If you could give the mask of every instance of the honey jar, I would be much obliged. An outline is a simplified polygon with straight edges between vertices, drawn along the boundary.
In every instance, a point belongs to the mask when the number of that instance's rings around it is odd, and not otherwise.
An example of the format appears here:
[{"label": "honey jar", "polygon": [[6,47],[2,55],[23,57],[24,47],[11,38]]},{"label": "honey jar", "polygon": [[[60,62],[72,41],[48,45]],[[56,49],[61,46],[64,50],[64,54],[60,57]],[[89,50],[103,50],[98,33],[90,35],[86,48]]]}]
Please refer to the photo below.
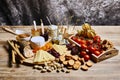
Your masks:
[{"label": "honey jar", "polygon": [[40,29],[34,30],[36,29],[31,29],[32,36],[40,36]]}]

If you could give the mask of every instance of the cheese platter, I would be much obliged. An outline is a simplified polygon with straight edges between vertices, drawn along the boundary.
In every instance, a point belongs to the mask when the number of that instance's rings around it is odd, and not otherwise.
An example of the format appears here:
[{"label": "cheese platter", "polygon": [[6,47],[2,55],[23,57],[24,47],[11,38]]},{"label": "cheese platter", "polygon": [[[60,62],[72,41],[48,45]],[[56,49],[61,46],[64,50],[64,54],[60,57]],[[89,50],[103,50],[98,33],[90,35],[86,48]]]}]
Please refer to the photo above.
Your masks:
[{"label": "cheese platter", "polygon": [[[112,42],[108,40],[102,40],[101,38],[95,31],[88,23],[84,23],[82,26],[82,29],[81,29],[77,31],[73,34],[72,35],[67,32],[67,28],[68,29],[70,28],[62,27],[56,27],[58,28],[57,31],[53,32],[52,28],[48,27],[49,28],[44,28],[43,24],[41,29],[40,27],[39,30],[35,24],[35,29],[31,29],[31,33],[27,33],[17,34],[15,32],[16,40],[9,40],[7,41],[8,43],[7,47],[9,51],[8,51],[12,56],[11,62],[15,64],[16,62],[16,60],[20,60],[21,64],[31,64],[35,68],[39,68],[45,69],[40,71],[43,72],[44,72],[56,70],[56,72],[60,72],[60,71],[68,73],[71,72],[68,70],[78,70],[80,69],[86,71],[95,63],[99,62],[114,56],[118,54],[119,51],[115,48]],[[66,34],[70,36],[63,37],[66,35]],[[67,71],[64,71],[64,69],[67,69]],[[11,30],[8,31],[11,32]],[[9,29],[4,29],[7,30]]]}]

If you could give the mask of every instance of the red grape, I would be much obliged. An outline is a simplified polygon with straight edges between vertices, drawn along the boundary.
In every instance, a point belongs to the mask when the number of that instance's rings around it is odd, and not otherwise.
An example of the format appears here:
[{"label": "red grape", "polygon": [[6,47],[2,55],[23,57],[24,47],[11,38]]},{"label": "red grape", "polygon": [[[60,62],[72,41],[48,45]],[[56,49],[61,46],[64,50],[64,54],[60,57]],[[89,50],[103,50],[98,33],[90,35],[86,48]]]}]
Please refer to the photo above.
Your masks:
[{"label": "red grape", "polygon": [[79,52],[79,47],[75,46],[73,46],[71,50],[71,54],[73,55],[77,55]]}]

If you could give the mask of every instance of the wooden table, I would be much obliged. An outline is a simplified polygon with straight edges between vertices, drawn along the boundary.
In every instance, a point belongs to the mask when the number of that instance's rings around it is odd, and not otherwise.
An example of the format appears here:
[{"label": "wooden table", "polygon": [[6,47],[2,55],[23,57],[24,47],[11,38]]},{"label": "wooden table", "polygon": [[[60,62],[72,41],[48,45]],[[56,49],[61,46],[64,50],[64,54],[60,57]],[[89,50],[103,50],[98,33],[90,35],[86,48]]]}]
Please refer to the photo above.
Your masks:
[{"label": "wooden table", "polygon": [[[38,70],[32,69],[32,67],[23,65],[19,65],[22,67],[18,68],[14,68],[16,67],[9,68],[7,65],[8,55],[6,51],[4,50],[3,46],[7,40],[15,39],[15,35],[8,33],[2,30],[1,26],[0,28],[0,80],[74,80],[72,79],[77,80],[120,80],[120,54],[119,54],[116,56],[103,61],[95,64],[87,71],[78,70],[76,71],[70,71],[72,72],[68,74],[64,73],[58,73],[54,72],[50,73],[40,73],[40,71]],[[93,28],[102,38],[103,39],[107,39],[112,41],[117,49],[120,51],[120,26],[93,26]],[[8,26],[6,27],[11,27],[11,29],[15,30],[17,29],[21,29],[30,32],[31,26]],[[79,25],[78,27],[80,27]]]}]

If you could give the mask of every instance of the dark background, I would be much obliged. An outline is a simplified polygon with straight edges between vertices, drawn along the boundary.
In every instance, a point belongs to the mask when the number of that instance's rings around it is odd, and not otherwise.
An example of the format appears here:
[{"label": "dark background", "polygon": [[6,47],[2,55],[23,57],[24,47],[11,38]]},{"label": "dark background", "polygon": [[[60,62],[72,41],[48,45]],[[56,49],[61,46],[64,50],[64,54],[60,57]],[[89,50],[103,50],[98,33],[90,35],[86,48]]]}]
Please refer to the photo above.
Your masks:
[{"label": "dark background", "polygon": [[65,24],[76,25],[80,25],[84,23],[85,22],[87,22],[93,25],[120,25],[120,0],[0,0],[0,25],[31,25],[33,24],[33,20],[36,20],[38,26],[40,23],[40,19],[42,19],[45,25],[49,25],[48,20],[47,22],[46,16],[48,16],[53,24]]}]

